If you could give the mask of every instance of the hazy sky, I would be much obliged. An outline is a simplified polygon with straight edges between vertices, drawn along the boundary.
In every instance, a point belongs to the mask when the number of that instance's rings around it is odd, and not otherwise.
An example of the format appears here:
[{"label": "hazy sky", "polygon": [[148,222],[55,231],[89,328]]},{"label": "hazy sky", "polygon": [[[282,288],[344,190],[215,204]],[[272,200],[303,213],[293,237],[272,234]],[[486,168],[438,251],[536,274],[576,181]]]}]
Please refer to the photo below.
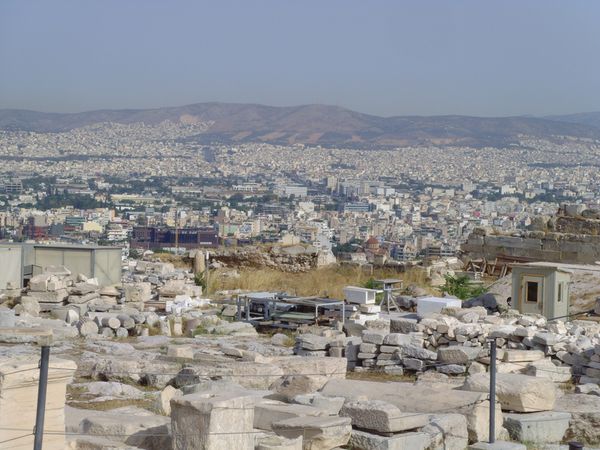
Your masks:
[{"label": "hazy sky", "polygon": [[600,110],[600,1],[505,0],[410,0],[206,0],[0,0],[0,108],[23,108],[47,111],[78,111],[103,108],[139,108],[186,104],[205,101],[250,102],[278,105],[315,103],[334,104],[377,115],[432,114],[510,115],[563,113]]}]

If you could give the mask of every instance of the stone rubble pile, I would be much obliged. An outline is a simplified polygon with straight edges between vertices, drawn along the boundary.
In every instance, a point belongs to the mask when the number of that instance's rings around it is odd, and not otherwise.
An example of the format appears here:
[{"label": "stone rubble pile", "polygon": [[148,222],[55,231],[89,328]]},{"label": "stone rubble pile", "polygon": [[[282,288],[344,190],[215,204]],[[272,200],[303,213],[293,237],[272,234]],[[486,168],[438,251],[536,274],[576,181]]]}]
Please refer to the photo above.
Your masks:
[{"label": "stone rubble pile", "polygon": [[[195,285],[193,274],[180,270],[176,270],[171,263],[136,261],[129,272],[124,273],[123,286],[99,286],[96,279],[74,274],[63,266],[46,266],[43,273],[33,276],[24,290],[11,286],[3,291],[2,306],[13,307],[13,312],[18,316],[21,324],[36,326],[42,321],[53,328],[58,327],[47,319],[40,318],[43,313],[70,326],[82,337],[102,336],[106,338],[115,337],[142,336],[150,334],[183,335],[181,315],[210,305],[210,301],[201,297],[203,288]],[[167,316],[156,314],[157,305],[163,305]]]},{"label": "stone rubble pile", "polygon": [[558,382],[567,382],[575,378],[580,384],[598,385],[600,381],[600,322],[580,320],[565,323],[560,320],[548,321],[541,315],[522,315],[512,309],[503,314],[491,314],[483,307],[468,308],[445,308],[442,313],[430,313],[421,318],[411,314],[386,320],[370,320],[361,325],[350,323],[345,324],[345,333],[329,330],[312,329],[311,333],[298,335],[294,352],[299,355],[348,357],[348,368],[360,371],[379,371],[394,374],[432,370],[451,375],[485,372],[489,363],[489,340],[495,337],[497,344],[498,371],[504,373],[524,373]]}]

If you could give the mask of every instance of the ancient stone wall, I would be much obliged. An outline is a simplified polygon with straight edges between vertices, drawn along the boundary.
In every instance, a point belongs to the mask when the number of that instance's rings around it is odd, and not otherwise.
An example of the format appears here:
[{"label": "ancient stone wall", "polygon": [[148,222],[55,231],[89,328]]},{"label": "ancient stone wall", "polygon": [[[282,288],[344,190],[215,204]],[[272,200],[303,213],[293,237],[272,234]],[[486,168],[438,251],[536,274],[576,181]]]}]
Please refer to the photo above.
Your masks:
[{"label": "ancient stone wall", "polygon": [[562,233],[554,232],[536,232],[523,232],[521,236],[508,236],[489,234],[472,234],[467,241],[461,248],[464,253],[471,258],[484,258],[491,260],[498,258],[511,259],[527,261],[543,261],[580,264],[593,264],[600,259],[600,235]]}]

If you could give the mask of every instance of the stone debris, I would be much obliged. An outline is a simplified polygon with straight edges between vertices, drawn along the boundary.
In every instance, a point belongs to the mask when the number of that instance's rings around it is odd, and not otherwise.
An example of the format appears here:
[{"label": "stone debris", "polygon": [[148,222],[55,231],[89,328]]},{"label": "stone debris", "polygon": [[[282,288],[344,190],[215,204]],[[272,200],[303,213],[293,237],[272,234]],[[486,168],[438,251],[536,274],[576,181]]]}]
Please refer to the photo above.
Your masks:
[{"label": "stone debris", "polygon": [[[496,394],[503,410],[521,412],[551,411],[553,409],[557,394],[555,384],[550,380],[546,378],[540,378],[519,374],[510,374],[496,373]],[[489,392],[490,381],[488,373],[480,373],[469,376],[461,389],[479,392]]]},{"label": "stone debris", "polygon": [[[186,449],[190,448],[283,450],[351,448],[364,449],[446,449],[485,448],[489,427],[489,339],[497,341],[496,435],[500,448],[519,448],[507,439],[543,444],[579,439],[591,442],[599,441],[600,379],[600,324],[592,320],[547,321],[544,317],[510,310],[495,296],[485,295],[466,306],[455,301],[405,297],[402,303],[418,310],[422,299],[420,313],[381,314],[374,289],[348,288],[346,321],[330,327],[303,325],[292,334],[260,335],[252,324],[237,320],[237,308],[231,303],[217,304],[201,298],[202,289],[194,284],[193,275],[162,262],[140,261],[125,272],[122,286],[99,287],[96,281],[54,267],[33,278],[26,289],[5,289],[0,308],[0,342],[9,343],[34,362],[31,338],[3,333],[2,327],[49,327],[60,341],[57,352],[77,359],[76,383],[70,386],[69,402],[75,418],[66,424],[68,431],[86,434],[69,439],[72,448]],[[102,406],[115,402],[135,401],[136,406],[99,411],[82,409],[92,404]],[[375,380],[380,375],[395,381],[383,382],[346,379],[348,370]],[[13,397],[1,390],[14,378],[0,378],[0,409]],[[574,381],[576,394],[564,394],[556,387]],[[4,356],[16,357],[0,347],[0,371],[4,370]],[[66,377],[60,402],[65,402]]]}]

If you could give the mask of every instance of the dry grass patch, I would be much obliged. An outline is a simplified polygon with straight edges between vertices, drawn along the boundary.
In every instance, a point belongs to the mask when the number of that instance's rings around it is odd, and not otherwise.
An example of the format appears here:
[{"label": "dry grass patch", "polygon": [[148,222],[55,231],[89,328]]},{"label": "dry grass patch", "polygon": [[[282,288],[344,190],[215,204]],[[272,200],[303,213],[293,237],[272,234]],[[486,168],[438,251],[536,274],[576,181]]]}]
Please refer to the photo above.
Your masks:
[{"label": "dry grass patch", "polygon": [[211,272],[209,280],[209,292],[214,292],[222,290],[233,290],[237,289],[251,291],[280,291],[299,296],[318,296],[334,298],[343,298],[343,287],[350,285],[361,286],[371,278],[377,279],[386,278],[398,278],[403,280],[405,285],[416,284],[422,287],[427,287],[426,277],[423,271],[413,270],[403,273],[399,273],[392,269],[376,269],[372,271],[356,266],[331,266],[311,270],[307,272],[297,273],[288,273],[270,269],[238,269],[239,277],[228,276],[224,273],[230,273],[231,269]]}]

